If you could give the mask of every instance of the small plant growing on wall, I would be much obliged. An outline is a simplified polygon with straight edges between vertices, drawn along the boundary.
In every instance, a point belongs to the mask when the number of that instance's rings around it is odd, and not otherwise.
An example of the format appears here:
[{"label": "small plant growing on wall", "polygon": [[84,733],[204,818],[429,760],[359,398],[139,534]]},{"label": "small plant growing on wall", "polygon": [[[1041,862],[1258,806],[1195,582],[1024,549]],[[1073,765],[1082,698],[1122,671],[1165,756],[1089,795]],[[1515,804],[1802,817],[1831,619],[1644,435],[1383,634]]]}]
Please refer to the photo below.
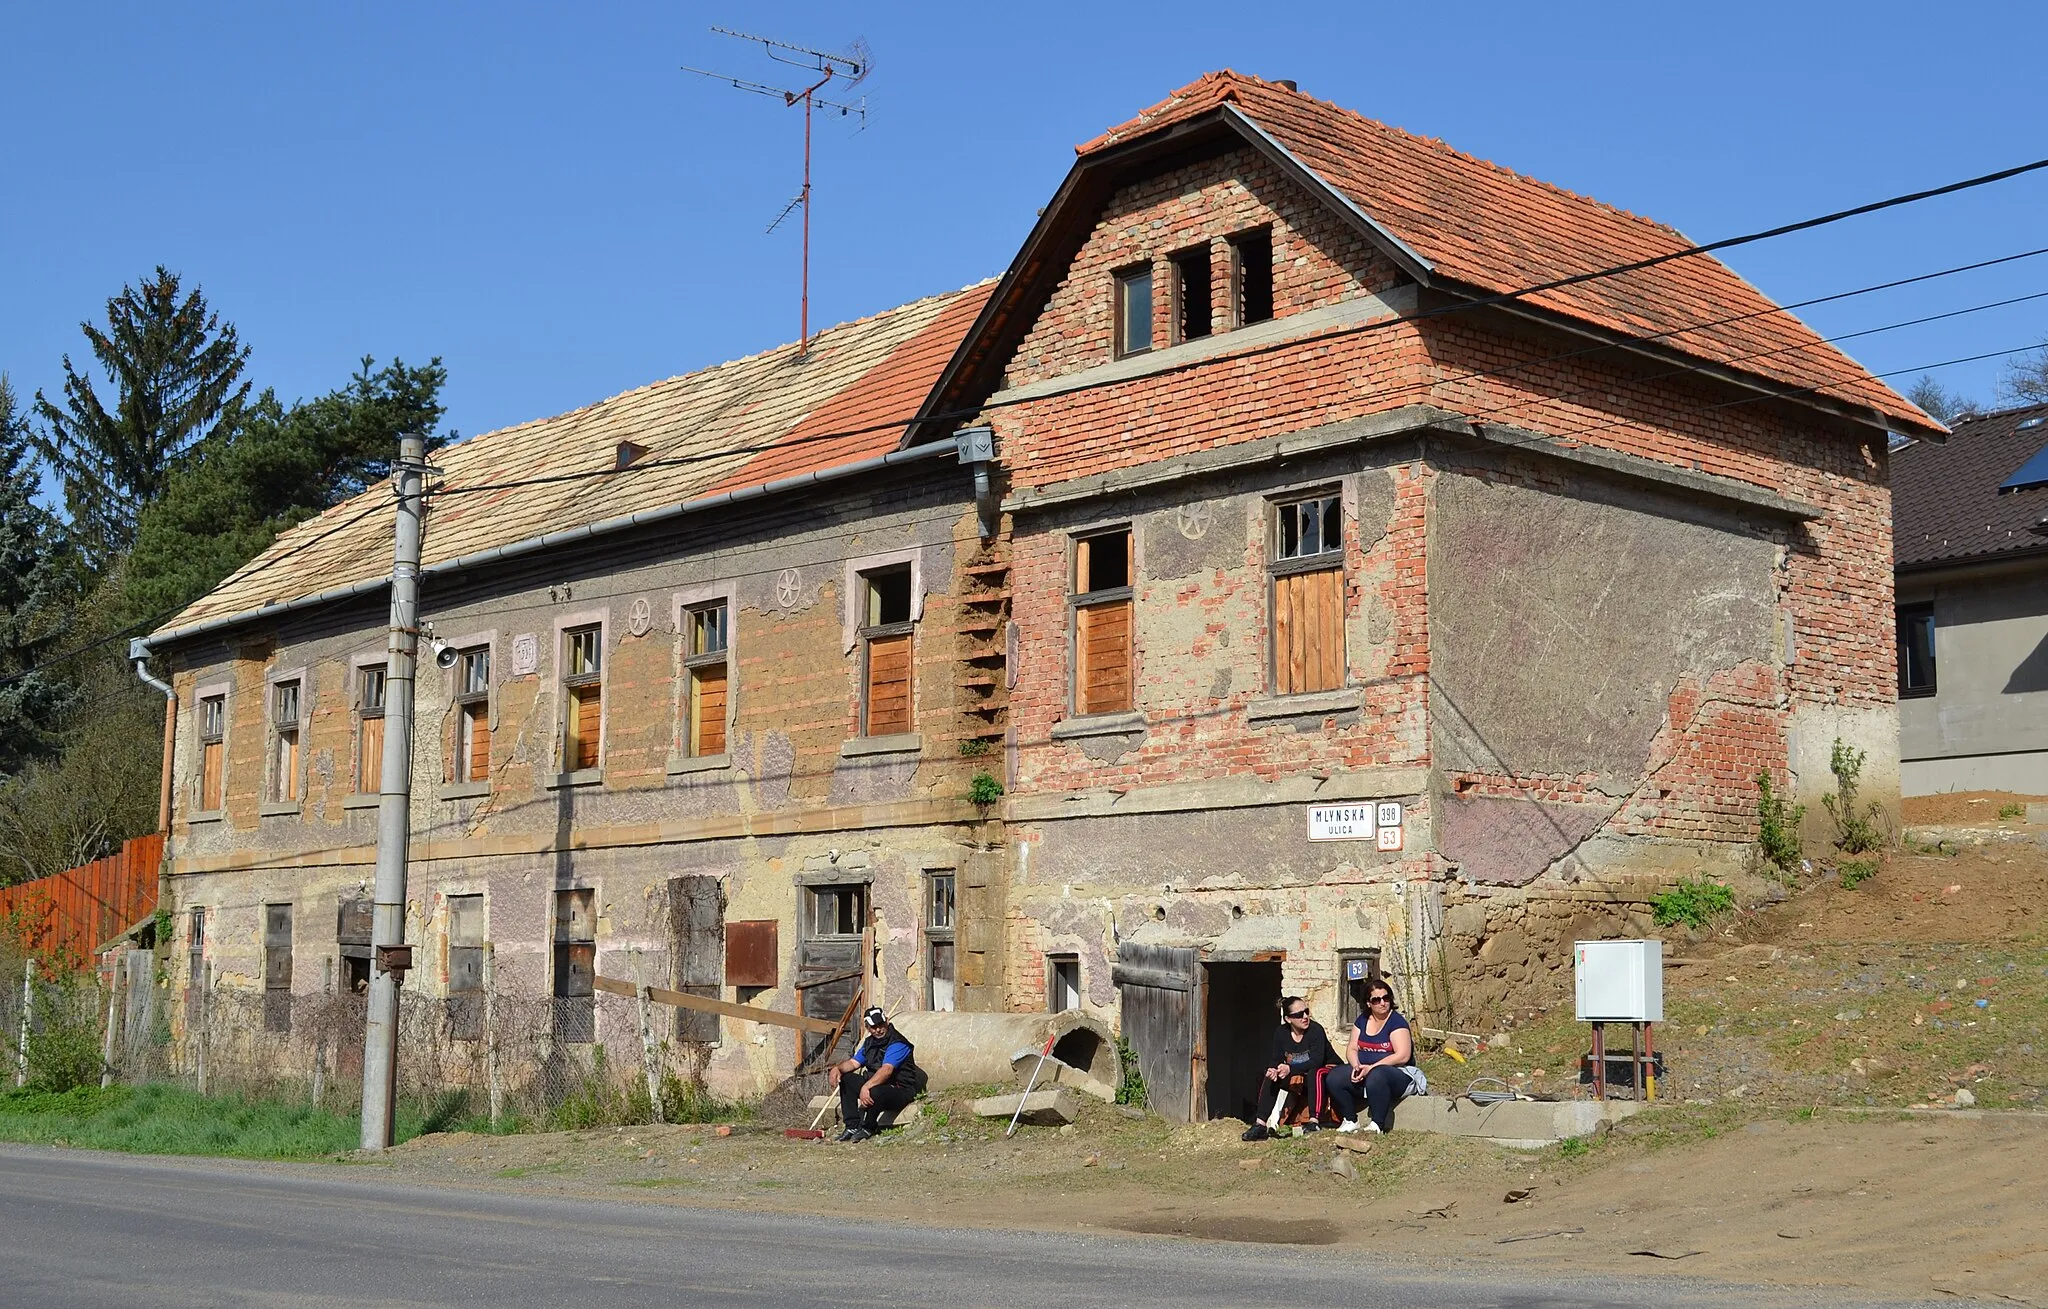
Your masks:
[{"label": "small plant growing on wall", "polygon": [[1125,1037],[1119,1035],[1116,1039],[1116,1048],[1119,1058],[1120,1078],[1115,1097],[1117,1104],[1144,1107],[1148,1102],[1148,1093],[1141,1070],[1137,1053]]},{"label": "small plant growing on wall", "polygon": [[1758,848],[1764,860],[1787,875],[1798,869],[1802,860],[1802,851],[1798,833],[1806,810],[1804,805],[1793,804],[1775,791],[1768,769],[1757,774]]},{"label": "small plant growing on wall", "polygon": [[1830,768],[1836,780],[1835,792],[1822,797],[1823,804],[1836,828],[1835,846],[1844,854],[1856,855],[1878,850],[1884,843],[1881,807],[1874,802],[1864,806],[1859,801],[1860,776],[1866,761],[1866,753],[1848,746],[1838,738],[1833,743]]},{"label": "small plant growing on wall", "polygon": [[974,758],[984,757],[990,753],[992,747],[987,740],[979,738],[968,738],[960,740],[958,748],[961,757]]},{"label": "small plant growing on wall", "polygon": [[1728,886],[1702,878],[1682,882],[1653,896],[1650,901],[1655,922],[1659,927],[1680,924],[1694,928],[1704,928],[1713,918],[1734,908],[1734,894]]},{"label": "small plant growing on wall", "polygon": [[978,806],[986,807],[992,805],[1003,796],[1004,790],[1000,782],[989,772],[984,770],[976,773],[970,781],[969,799]]}]

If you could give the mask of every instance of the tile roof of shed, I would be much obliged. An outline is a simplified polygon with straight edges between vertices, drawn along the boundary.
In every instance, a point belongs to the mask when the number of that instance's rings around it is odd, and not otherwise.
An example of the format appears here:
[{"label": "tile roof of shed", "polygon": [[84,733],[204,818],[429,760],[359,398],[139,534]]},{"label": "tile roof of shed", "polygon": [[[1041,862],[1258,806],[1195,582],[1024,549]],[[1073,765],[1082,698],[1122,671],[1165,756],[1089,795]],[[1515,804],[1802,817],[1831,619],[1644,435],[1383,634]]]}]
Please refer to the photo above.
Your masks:
[{"label": "tile roof of shed", "polygon": [[[1495,295],[1682,250],[1695,243],[1670,227],[1575,194],[1263,79],[1225,71],[1207,74],[1128,121],[1075,148],[1084,158],[1230,104],[1375,221],[1433,265],[1434,274]],[[1660,342],[1668,348],[1841,402],[1875,409],[1904,428],[1939,433],[1939,424],[1710,255],[1696,255],[1633,272],[1530,295],[1524,302],[1629,336],[1677,332]]]},{"label": "tile roof of shed", "polygon": [[[433,463],[444,471],[424,528],[423,563],[429,565],[542,534],[870,458],[897,449],[906,424],[994,285],[988,283],[924,299],[816,333],[801,361],[793,344],[649,385],[571,412],[479,435],[435,453]],[[390,570],[394,504],[387,481],[281,534],[269,548],[159,630],[168,631],[381,577]],[[610,474],[623,440],[648,449],[631,467]],[[462,494],[463,488],[519,483],[503,489]]]},{"label": "tile roof of shed", "polygon": [[1956,422],[1953,435],[1944,445],[1916,442],[1891,453],[1895,567],[1914,568],[2048,550],[2048,542],[2028,529],[2048,516],[2048,488],[2001,493],[1999,486],[2025,462],[2048,446],[2048,422],[2022,429],[2029,420],[2048,418],[2048,403],[2011,409]]}]

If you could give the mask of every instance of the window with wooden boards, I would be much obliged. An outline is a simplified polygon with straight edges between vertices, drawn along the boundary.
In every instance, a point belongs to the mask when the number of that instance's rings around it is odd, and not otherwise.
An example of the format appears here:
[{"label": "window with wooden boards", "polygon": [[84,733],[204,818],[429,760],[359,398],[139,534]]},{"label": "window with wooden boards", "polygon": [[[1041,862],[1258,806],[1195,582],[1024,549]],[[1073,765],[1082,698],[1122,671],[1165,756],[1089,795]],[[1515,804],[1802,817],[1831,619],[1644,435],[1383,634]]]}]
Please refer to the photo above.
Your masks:
[{"label": "window with wooden boards", "polygon": [[862,574],[863,624],[859,630],[863,663],[860,736],[888,736],[913,731],[913,647],[914,625],[911,619],[911,570],[907,564]]},{"label": "window with wooden boards", "polygon": [[455,780],[459,782],[487,781],[490,775],[491,745],[490,710],[490,648],[485,646],[459,652],[456,698],[458,709]]},{"label": "window with wooden boards", "polygon": [[1339,689],[1345,680],[1343,534],[1341,496],[1331,493],[1275,506],[1272,557],[1272,687],[1279,696]]},{"label": "window with wooden boards", "polygon": [[1072,604],[1074,615],[1074,713],[1082,715],[1129,711],[1133,706],[1132,580],[1131,533],[1128,527],[1083,536],[1075,542]]},{"label": "window with wooden boards", "polygon": [[602,704],[602,654],[601,627],[594,625],[563,632],[563,669],[564,739],[563,770],[567,772],[598,768]]},{"label": "window with wooden boards", "polygon": [[685,666],[687,679],[685,749],[689,757],[707,757],[725,754],[728,707],[728,605],[724,600],[685,611]]},{"label": "window with wooden boards", "polygon": [[358,718],[356,776],[358,793],[373,794],[381,792],[381,772],[383,757],[386,691],[386,666],[380,664],[362,668],[359,672],[357,711]]},{"label": "window with wooden boards", "polygon": [[223,807],[225,702],[224,695],[203,698],[199,704],[199,732],[201,763],[201,776],[199,808],[202,812],[217,812]]},{"label": "window with wooden boards", "polygon": [[301,720],[301,681],[294,679],[277,683],[272,688],[272,753],[271,800],[282,804],[299,800]]}]

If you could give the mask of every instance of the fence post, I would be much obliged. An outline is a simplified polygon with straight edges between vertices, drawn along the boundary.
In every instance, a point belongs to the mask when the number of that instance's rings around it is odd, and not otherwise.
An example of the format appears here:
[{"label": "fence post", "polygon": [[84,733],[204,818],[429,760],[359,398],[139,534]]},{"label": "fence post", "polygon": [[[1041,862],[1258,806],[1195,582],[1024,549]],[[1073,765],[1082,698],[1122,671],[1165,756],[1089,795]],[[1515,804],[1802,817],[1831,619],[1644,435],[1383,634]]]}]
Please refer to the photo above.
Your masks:
[{"label": "fence post", "polygon": [[120,1000],[122,978],[125,971],[125,962],[113,966],[110,970],[108,980],[109,993],[102,1053],[102,1071],[100,1081],[101,1088],[106,1089],[111,1086],[113,1079],[113,1064],[116,1048],[116,1024],[121,1011]]},{"label": "fence post", "polygon": [[33,1002],[34,960],[30,958],[24,961],[24,975],[18,1039],[15,1084],[17,1088],[25,1086],[28,1076],[28,1046],[31,1027]]},{"label": "fence post", "polygon": [[663,1107],[661,1102],[657,1050],[652,1021],[652,1006],[649,986],[640,983],[637,988],[639,1028],[643,1050],[643,1065],[650,1101],[652,1118],[655,1123],[664,1123]]},{"label": "fence post", "polygon": [[494,947],[489,941],[483,945],[483,1015],[490,1125],[494,1128],[498,1125],[502,1115],[502,1090],[499,1068],[497,1031],[495,1021],[495,990]]}]

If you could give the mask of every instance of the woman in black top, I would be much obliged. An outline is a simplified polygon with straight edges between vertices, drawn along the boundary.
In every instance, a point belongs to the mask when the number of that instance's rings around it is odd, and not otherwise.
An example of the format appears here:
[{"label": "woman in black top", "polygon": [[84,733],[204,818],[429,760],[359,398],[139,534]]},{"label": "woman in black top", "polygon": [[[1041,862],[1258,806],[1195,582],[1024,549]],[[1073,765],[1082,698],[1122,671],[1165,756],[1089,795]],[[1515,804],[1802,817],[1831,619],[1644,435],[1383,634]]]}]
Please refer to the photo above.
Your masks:
[{"label": "woman in black top", "polygon": [[1337,1061],[1324,1029],[1310,1017],[1310,1008],[1301,997],[1289,996],[1282,998],[1281,1009],[1284,1021],[1274,1040],[1272,1061],[1263,1071],[1256,1120],[1241,1138],[1248,1141],[1264,1140],[1270,1133],[1265,1121],[1271,1116],[1276,1096],[1285,1090],[1292,1104],[1299,1105],[1305,1097],[1315,1095],[1320,1069]]}]

